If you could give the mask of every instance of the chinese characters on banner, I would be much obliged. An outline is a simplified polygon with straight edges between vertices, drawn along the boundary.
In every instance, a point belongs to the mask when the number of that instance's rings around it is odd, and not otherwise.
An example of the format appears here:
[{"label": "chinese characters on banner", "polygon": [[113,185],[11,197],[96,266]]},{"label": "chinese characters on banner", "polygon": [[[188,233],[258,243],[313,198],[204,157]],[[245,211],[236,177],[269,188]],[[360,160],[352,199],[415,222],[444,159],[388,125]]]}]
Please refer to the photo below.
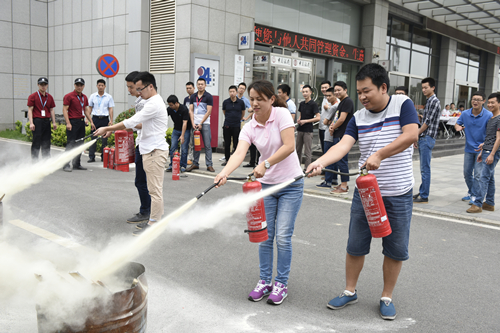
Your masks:
[{"label": "chinese characters on banner", "polygon": [[299,50],[341,58],[360,62],[364,62],[364,49],[341,43],[330,41],[325,39],[315,38],[300,34],[256,24],[254,28],[255,30],[255,42],[289,48]]}]

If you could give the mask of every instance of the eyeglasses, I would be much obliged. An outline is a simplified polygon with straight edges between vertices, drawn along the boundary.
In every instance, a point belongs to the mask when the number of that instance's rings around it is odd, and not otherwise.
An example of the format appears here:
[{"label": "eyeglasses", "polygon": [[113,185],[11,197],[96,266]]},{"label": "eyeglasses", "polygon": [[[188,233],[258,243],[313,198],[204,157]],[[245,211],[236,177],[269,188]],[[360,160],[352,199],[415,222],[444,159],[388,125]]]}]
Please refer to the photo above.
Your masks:
[{"label": "eyeglasses", "polygon": [[136,86],[136,91],[139,92],[140,92],[147,88],[149,86],[146,86],[142,88],[137,88]]},{"label": "eyeglasses", "polygon": [[484,100],[482,99],[472,99],[472,102],[481,102]]}]

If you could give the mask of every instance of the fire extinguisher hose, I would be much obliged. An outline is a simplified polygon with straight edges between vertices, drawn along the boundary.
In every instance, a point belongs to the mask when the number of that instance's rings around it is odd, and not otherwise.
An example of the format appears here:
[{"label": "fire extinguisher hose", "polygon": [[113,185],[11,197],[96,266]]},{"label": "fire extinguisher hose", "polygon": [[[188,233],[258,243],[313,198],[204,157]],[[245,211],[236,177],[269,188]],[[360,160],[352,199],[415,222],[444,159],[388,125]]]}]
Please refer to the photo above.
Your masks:
[{"label": "fire extinguisher hose", "polygon": [[345,173],[333,170],[331,170],[323,168],[322,171],[333,173],[346,176],[355,176],[360,174],[362,172],[360,171],[359,171],[351,173]]},{"label": "fire extinguisher hose", "polygon": [[[87,139],[92,137],[93,135],[93,133],[90,134],[82,138],[78,139],[75,140],[75,142],[83,141]],[[99,136],[95,139],[99,139],[103,137]]]}]

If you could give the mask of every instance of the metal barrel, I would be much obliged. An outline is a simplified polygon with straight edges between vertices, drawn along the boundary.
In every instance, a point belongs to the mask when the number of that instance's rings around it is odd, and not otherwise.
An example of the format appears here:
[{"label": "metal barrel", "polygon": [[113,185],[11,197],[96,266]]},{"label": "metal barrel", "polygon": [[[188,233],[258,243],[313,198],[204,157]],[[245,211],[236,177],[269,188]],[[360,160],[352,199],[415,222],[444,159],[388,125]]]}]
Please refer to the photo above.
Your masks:
[{"label": "metal barrel", "polygon": [[[38,333],[45,333],[123,333],[128,332],[141,333],[146,332],[147,320],[147,299],[148,289],[144,266],[138,263],[131,262],[115,275],[124,278],[127,283],[130,282],[131,288],[118,292],[112,294],[112,302],[105,305],[97,303],[86,320],[85,327],[75,330],[68,327],[60,328],[56,331],[48,329],[47,319],[44,315],[43,308],[37,307]],[[106,305],[106,311],[103,310]]]}]

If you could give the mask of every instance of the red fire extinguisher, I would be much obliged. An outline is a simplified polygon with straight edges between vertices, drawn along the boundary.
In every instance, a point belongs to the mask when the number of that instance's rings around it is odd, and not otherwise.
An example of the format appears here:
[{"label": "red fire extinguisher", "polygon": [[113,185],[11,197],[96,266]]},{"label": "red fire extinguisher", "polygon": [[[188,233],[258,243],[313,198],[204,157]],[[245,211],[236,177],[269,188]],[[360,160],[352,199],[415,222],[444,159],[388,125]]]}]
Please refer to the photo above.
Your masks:
[{"label": "red fire extinguisher", "polygon": [[[251,207],[247,213],[247,228],[249,229],[244,231],[249,234],[249,238],[250,242],[259,243],[267,240],[268,238],[267,224],[264,203],[263,199],[261,198]],[[262,187],[260,182],[250,180],[243,184],[243,192],[246,193],[253,192],[257,192],[261,191]]]},{"label": "red fire extinguisher", "polygon": [[370,229],[373,238],[381,238],[390,235],[392,231],[387,215],[376,177],[372,174],[368,174],[365,169],[356,181],[356,184]]},{"label": "red fire extinguisher", "polygon": [[108,164],[108,168],[111,169],[115,169],[115,165],[114,161],[115,157],[115,150],[114,148],[110,148],[109,153]]},{"label": "red fire extinguisher", "polygon": [[105,147],[103,150],[103,168],[107,168],[108,166],[109,152],[110,148],[109,147]]},{"label": "red fire extinguisher", "polygon": [[201,137],[201,132],[199,130],[195,130],[197,131],[194,131],[194,150],[197,151],[201,151],[201,140],[200,135]]},{"label": "red fire extinguisher", "polygon": [[180,160],[179,153],[177,152],[175,152],[172,163],[172,180],[179,180],[180,178]]}]

